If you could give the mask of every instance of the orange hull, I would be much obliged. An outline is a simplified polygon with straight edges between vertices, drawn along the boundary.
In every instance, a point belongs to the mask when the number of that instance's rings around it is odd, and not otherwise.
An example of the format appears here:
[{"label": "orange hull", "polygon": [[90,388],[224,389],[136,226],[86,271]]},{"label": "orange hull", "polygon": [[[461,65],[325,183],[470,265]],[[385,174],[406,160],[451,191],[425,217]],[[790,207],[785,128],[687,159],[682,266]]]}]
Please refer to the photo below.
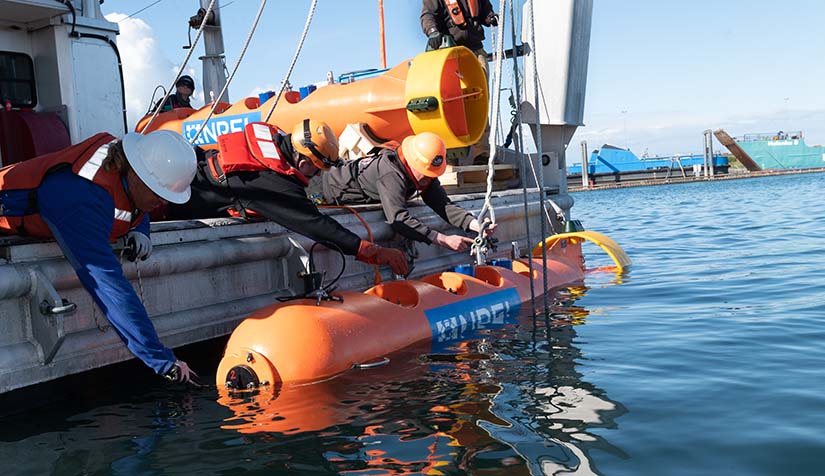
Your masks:
[{"label": "orange hull", "polygon": [[[302,300],[273,305],[253,313],[236,328],[229,340],[216,376],[216,385],[222,389],[232,373],[241,370],[253,373],[260,385],[273,385],[279,382],[310,382],[329,378],[359,365],[368,363],[419,342],[449,340],[466,328],[483,328],[530,299],[530,280],[527,261],[514,261],[513,270],[492,266],[476,266],[476,277],[450,272],[438,273],[416,280],[390,282],[378,285],[364,292],[342,292],[343,302],[323,302],[318,307],[313,300]],[[582,281],[584,277],[581,244],[571,242],[565,246],[558,246],[548,251],[547,276],[550,289]],[[541,259],[534,259],[532,282],[536,290],[542,290]]]},{"label": "orange hull", "polygon": [[[396,66],[382,75],[349,83],[340,83],[321,87],[302,100],[295,92],[289,93],[279,102],[268,122],[288,132],[305,117],[327,122],[336,135],[340,135],[349,123],[364,123],[379,139],[400,141],[412,134],[427,131],[437,133],[450,148],[470,145],[478,141],[487,123],[487,84],[482,68],[472,53],[463,46],[421,54]],[[248,122],[264,121],[276,97],[260,104],[257,97],[250,97],[233,104],[221,103],[194,144],[207,149],[217,149],[217,136],[238,131]],[[187,139],[192,140],[211,109],[211,104],[199,109],[179,109],[159,114],[148,130],[165,129],[181,132]],[[407,106],[427,98],[434,98],[429,107]],[[140,120],[136,130],[141,131],[147,126],[151,115]]]}]

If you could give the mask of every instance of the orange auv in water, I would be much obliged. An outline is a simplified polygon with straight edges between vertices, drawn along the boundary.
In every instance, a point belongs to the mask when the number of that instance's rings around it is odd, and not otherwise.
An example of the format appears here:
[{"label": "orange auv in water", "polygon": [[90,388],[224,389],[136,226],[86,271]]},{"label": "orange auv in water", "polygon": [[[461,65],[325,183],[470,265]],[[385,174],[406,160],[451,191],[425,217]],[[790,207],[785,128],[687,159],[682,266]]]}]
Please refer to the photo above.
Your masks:
[{"label": "orange auv in water", "polygon": [[[285,382],[306,382],[323,380],[360,365],[367,364],[413,344],[425,341],[454,340],[455,335],[465,329],[491,324],[530,299],[530,281],[539,294],[543,288],[542,259],[533,257],[533,277],[526,260],[513,261],[513,270],[494,266],[475,267],[475,277],[453,272],[441,272],[415,280],[389,282],[375,286],[364,292],[341,292],[344,302],[326,301],[317,306],[314,300],[306,299],[273,305],[253,313],[238,326],[230,338],[216,374],[216,383],[219,388],[245,389]],[[555,288],[583,281],[584,273],[580,241],[570,241],[548,250],[547,273],[548,288]]]}]

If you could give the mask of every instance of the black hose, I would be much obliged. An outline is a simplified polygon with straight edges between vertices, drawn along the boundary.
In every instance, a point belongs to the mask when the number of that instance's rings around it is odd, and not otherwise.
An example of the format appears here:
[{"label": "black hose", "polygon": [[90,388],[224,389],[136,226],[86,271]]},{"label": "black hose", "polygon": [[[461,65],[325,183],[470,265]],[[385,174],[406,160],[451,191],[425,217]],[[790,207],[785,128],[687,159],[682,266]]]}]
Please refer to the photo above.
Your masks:
[{"label": "black hose", "polygon": [[161,99],[165,100],[169,95],[164,86],[162,85],[157,85],[153,91],[151,99],[147,110],[145,115],[149,115],[151,113],[156,109],[155,102],[156,94],[159,88],[162,91],[163,95]]},{"label": "black hose", "polygon": [[344,273],[346,266],[346,260],[345,255],[341,248],[335,244],[330,242],[315,242],[310,249],[309,256],[310,270],[313,270],[314,266],[313,255],[315,246],[321,244],[332,250],[337,252],[341,258],[342,261],[341,268],[338,274],[330,283],[325,286],[322,286],[325,292],[331,292],[333,287],[338,281]]},{"label": "black hose", "polygon": [[[324,286],[321,282],[321,289],[328,294],[334,291],[334,286],[342,276],[346,268],[346,258],[344,253],[339,246],[329,242],[316,242],[310,247],[309,254],[309,272],[315,272],[314,259],[314,255],[315,247],[320,244],[325,246],[332,250],[337,252],[340,256],[342,261],[341,268],[338,274],[330,283]],[[285,302],[294,300],[308,298],[306,291],[305,293],[294,296],[282,297],[276,298],[280,302]]]}]

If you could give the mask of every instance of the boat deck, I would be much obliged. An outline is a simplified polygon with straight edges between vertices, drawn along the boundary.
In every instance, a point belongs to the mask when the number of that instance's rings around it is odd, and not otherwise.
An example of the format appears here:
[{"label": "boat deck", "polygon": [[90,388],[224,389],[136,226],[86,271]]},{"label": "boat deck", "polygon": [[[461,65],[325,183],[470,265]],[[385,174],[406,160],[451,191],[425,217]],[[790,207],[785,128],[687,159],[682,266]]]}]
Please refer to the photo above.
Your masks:
[{"label": "boat deck", "polygon": [[[163,342],[173,348],[226,335],[250,312],[275,302],[277,297],[299,293],[302,289],[297,274],[302,270],[311,241],[269,221],[250,222],[236,218],[164,222],[152,224],[153,255],[147,261],[134,263],[123,260],[124,271],[143,300]],[[79,282],[73,270],[55,242],[8,237],[0,240],[0,393],[119,362],[133,358]],[[525,209],[521,190],[495,192],[495,201],[500,255],[509,255],[511,241],[518,242],[522,250],[529,249],[524,224]],[[468,253],[454,253],[439,247],[418,244],[413,278],[471,261]],[[375,240],[386,245],[399,245],[379,205],[356,207],[369,225]],[[374,284],[375,275],[372,267],[347,258],[345,271],[338,283],[338,288],[362,290]],[[411,203],[410,211],[434,229],[445,232],[455,231],[418,200]],[[314,258],[317,268],[327,271],[327,278],[336,275],[342,264],[338,254],[321,247]],[[43,301],[59,303],[62,298],[78,306],[72,315],[42,315],[39,306]],[[345,226],[366,239],[367,233],[357,217],[343,210],[325,210]],[[538,191],[530,190],[528,213],[534,235],[530,241],[538,242]],[[472,212],[478,212],[484,201],[484,194],[453,195],[452,199]],[[556,195],[554,199],[569,209],[569,197]],[[393,279],[386,268],[382,273],[384,279]]]}]

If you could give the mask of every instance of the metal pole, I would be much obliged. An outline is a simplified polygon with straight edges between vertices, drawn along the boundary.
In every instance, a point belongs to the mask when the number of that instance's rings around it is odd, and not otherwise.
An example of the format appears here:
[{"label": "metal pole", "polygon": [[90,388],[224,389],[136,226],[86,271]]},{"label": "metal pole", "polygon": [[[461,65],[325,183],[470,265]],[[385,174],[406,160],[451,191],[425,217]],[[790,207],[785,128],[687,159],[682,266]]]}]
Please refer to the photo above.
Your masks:
[{"label": "metal pole", "polygon": [[[216,2],[213,9],[214,19],[214,25],[206,25],[203,30],[205,55],[199,58],[203,64],[203,76],[202,81],[203,85],[204,101],[205,105],[213,101],[212,96],[222,91],[226,83],[224,52],[219,6]],[[228,88],[222,98],[214,98],[214,101],[230,102]],[[202,8],[207,9],[211,0],[200,0],[200,4]]]},{"label": "metal pole", "polygon": [[587,143],[584,139],[582,142],[581,140],[582,156],[582,187],[585,189],[589,189],[589,168],[587,148]]},{"label": "metal pole", "polygon": [[[518,59],[514,55],[513,60],[513,89],[515,93],[516,111],[517,136],[514,142],[517,160],[519,164],[523,195],[524,207],[525,230],[527,238],[527,245],[528,253],[527,260],[530,277],[531,308],[532,312],[531,316],[535,316],[536,312],[535,305],[535,289],[533,276],[534,274],[533,268],[534,264],[532,257],[532,244],[535,242],[531,239],[529,212],[529,205],[527,187],[527,161],[529,157],[523,154],[523,141],[521,109],[522,98],[521,97],[521,84],[519,84],[519,72]],[[515,21],[514,8],[514,1],[511,0],[510,5],[511,31],[512,44],[516,43]],[[539,210],[539,215],[543,214],[543,210]]]},{"label": "metal pole", "polygon": [[706,179],[709,175],[708,168],[709,157],[708,156],[708,142],[709,130],[705,130],[703,133],[703,175]]},{"label": "metal pole", "polygon": [[[543,98],[539,89],[538,72],[538,59],[536,48],[534,14],[534,2],[537,0],[530,0],[529,6],[530,46],[534,70],[534,96],[536,116],[536,141],[538,160],[539,174],[538,172],[539,188],[540,208],[542,212],[545,210],[545,196],[546,192],[545,188],[543,150],[540,98]],[[541,237],[542,277],[543,289],[543,310],[546,315],[549,307],[548,298],[547,259],[547,250],[544,244],[547,234],[547,226],[549,225],[545,220],[545,213],[540,213]]]},{"label": "metal pole", "polygon": [[710,172],[710,176],[713,177],[715,173],[713,169],[713,132],[709,129],[704,132],[708,138],[708,163]]},{"label": "metal pole", "polygon": [[384,15],[383,0],[378,0],[379,16],[380,45],[381,65],[381,69],[386,69],[386,53],[385,34]]}]

